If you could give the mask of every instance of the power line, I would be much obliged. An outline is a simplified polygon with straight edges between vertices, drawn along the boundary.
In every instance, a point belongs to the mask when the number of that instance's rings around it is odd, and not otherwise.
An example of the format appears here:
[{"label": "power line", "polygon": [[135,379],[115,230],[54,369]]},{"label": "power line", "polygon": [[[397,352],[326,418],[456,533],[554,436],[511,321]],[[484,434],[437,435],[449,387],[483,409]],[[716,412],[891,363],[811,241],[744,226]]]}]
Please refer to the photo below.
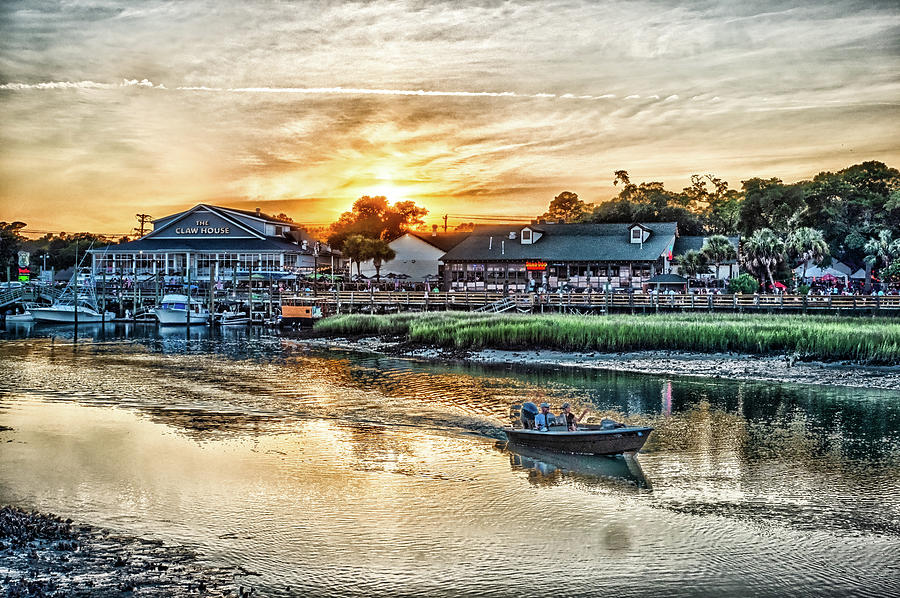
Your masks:
[{"label": "power line", "polygon": [[139,228],[132,229],[138,233],[140,237],[144,236],[145,225],[151,221],[151,215],[147,214],[140,213],[135,215],[139,223]]}]

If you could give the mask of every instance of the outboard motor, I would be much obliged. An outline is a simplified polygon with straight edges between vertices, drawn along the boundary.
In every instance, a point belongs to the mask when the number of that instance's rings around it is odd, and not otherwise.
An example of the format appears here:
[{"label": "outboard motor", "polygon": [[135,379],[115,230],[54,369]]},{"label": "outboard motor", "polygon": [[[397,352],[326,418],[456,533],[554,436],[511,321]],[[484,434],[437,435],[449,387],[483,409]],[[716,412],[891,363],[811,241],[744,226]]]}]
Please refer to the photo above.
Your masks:
[{"label": "outboard motor", "polygon": [[524,429],[535,429],[535,418],[539,410],[536,404],[532,402],[526,402],[522,404],[521,411],[521,422]]}]

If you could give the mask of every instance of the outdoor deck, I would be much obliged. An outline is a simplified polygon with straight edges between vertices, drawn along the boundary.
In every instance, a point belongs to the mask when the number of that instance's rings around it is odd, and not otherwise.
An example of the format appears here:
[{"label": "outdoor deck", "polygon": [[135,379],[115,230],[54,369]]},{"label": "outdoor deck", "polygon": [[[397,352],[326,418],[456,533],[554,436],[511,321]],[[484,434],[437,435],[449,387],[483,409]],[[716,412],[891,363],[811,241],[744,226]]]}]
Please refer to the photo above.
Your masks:
[{"label": "outdoor deck", "polygon": [[814,296],[792,295],[711,295],[677,294],[672,295],[588,293],[558,294],[505,294],[496,292],[442,292],[436,293],[393,291],[343,291],[283,297],[285,303],[301,303],[315,302],[327,308],[327,313],[335,313],[460,310],[494,312],[502,311],[584,313],[650,313],[671,311],[718,312],[754,312],[900,316],[900,296]]}]

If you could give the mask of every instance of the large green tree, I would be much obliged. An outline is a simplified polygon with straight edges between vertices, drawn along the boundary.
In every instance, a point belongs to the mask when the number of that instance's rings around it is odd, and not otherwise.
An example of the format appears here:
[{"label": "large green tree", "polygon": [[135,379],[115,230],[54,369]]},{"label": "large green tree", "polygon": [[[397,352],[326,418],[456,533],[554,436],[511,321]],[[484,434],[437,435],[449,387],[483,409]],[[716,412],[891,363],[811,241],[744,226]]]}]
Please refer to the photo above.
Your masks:
[{"label": "large green tree", "polygon": [[795,184],[787,185],[777,178],[764,179],[753,178],[743,182],[743,191],[744,197],[739,208],[739,229],[743,235],[748,236],[759,230],[766,228],[785,234],[794,226],[798,218],[807,211],[804,199],[804,184]]},{"label": "large green tree", "polygon": [[774,231],[768,228],[764,228],[757,231],[743,243],[743,255],[746,265],[755,272],[759,274],[764,274],[773,289],[775,283],[773,274],[779,263],[783,261],[785,256],[785,243]]},{"label": "large green tree", "polygon": [[900,171],[877,161],[869,161],[854,165],[840,171],[819,173],[805,188],[805,198],[808,210],[805,224],[821,230],[833,256],[854,265],[860,265],[866,256],[864,247],[868,240],[878,235],[881,230],[889,230],[896,236],[900,236]]},{"label": "large green tree", "polygon": [[590,211],[590,207],[578,197],[577,193],[567,191],[563,191],[550,202],[548,209],[540,218],[554,221],[579,222],[583,220]]},{"label": "large green tree", "polygon": [[353,235],[361,235],[367,238],[376,239],[392,240],[410,228],[423,223],[422,217],[428,213],[427,209],[418,206],[412,201],[403,201],[390,205],[385,196],[363,196],[354,202],[351,210],[342,214],[332,226],[328,239],[329,245],[342,250],[345,239]]},{"label": "large green tree", "polygon": [[26,223],[19,221],[11,222],[0,222],[0,264],[5,274],[6,270],[6,266],[11,266],[16,260],[17,254],[22,243],[25,239],[19,232],[26,227]]},{"label": "large green tree", "polygon": [[638,185],[631,182],[627,172],[619,170],[615,174],[614,184],[621,189],[618,196],[614,199],[597,205],[586,219],[591,222],[606,223],[637,222],[677,222],[680,235],[703,235],[705,224],[703,218],[686,207],[691,202],[681,194],[667,190],[661,182],[642,183]]}]

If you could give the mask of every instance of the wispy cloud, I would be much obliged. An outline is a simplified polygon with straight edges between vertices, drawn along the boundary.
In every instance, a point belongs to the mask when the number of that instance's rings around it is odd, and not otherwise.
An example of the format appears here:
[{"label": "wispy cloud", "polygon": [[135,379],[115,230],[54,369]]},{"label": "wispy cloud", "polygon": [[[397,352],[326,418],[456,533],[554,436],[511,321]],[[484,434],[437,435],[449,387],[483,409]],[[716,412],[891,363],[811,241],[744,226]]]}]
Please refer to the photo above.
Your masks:
[{"label": "wispy cloud", "polygon": [[900,160],[897,138],[900,46],[893,42],[900,27],[900,7],[896,2],[741,0],[699,3],[658,0],[439,1],[268,3],[209,0],[97,0],[60,3],[22,0],[0,6],[0,149],[0,207],[34,224],[62,217],[72,223],[132,219],[135,212],[156,212],[211,198],[295,202],[295,217],[321,221],[375,185],[425,201],[435,213],[543,211],[549,198],[566,188],[593,202],[610,196],[613,169],[627,168],[636,180],[663,180],[676,187],[694,172],[713,172],[735,183],[750,175],[798,178],[865,159]]}]

